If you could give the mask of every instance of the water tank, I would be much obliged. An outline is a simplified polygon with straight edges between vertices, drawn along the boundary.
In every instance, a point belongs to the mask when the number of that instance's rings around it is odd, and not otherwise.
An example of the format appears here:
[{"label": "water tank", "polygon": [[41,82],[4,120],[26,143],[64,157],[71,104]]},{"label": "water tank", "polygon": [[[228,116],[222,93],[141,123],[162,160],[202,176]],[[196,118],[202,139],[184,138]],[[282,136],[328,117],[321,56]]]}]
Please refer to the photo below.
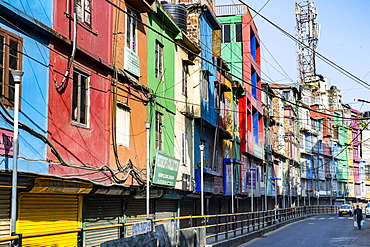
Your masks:
[{"label": "water tank", "polygon": [[178,26],[182,31],[187,32],[187,13],[185,4],[180,4],[168,3],[164,1],[161,2],[161,3],[164,8],[166,9],[169,14],[171,14],[174,19],[178,25]]},{"label": "water tank", "polygon": [[366,118],[370,118],[370,111],[367,111],[363,113],[363,117]]}]

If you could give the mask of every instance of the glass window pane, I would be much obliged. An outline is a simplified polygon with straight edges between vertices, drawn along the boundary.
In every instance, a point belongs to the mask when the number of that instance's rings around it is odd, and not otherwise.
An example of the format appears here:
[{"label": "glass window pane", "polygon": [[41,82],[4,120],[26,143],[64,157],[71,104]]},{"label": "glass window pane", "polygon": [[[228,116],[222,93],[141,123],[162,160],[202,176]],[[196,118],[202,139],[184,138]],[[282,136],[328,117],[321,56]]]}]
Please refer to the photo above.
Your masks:
[{"label": "glass window pane", "polygon": [[9,48],[10,46],[9,53],[9,66],[10,68],[15,70],[19,68],[17,67],[18,63],[18,43],[12,40],[10,42]]},{"label": "glass window pane", "polygon": [[78,108],[78,82],[79,74],[75,72],[74,71],[73,78],[73,83],[72,100],[72,119],[73,121],[77,121],[78,119],[78,113],[79,115]]},{"label": "glass window pane", "polygon": [[240,23],[236,23],[235,26],[235,42],[242,42],[242,24]]},{"label": "glass window pane", "polygon": [[8,93],[8,98],[12,105],[14,102],[14,82],[13,75],[12,77],[10,70],[9,73],[9,78]]},{"label": "glass window pane", "polygon": [[80,78],[81,82],[80,101],[80,123],[85,124],[87,123],[87,79],[85,76],[81,75],[80,74],[81,80]]},{"label": "glass window pane", "polygon": [[223,43],[230,43],[230,26],[229,24],[225,24],[224,26],[223,24]]}]

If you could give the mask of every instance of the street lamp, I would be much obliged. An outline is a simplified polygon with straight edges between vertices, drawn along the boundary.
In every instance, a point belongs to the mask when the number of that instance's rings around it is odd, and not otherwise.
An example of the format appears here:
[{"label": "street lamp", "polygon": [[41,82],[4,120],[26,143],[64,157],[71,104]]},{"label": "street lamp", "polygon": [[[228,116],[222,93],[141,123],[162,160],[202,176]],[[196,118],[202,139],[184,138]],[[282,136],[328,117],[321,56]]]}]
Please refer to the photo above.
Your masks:
[{"label": "street lamp", "polygon": [[292,177],[289,182],[289,189],[290,203],[290,207],[292,207],[292,203],[293,205],[292,200],[292,180],[296,177]]},{"label": "street lamp", "polygon": [[231,208],[232,206],[231,211],[231,213],[234,214],[234,207],[235,209],[234,202],[234,196],[235,198],[234,191],[234,162],[232,161],[230,162],[231,168]]},{"label": "street lamp", "polygon": [[203,172],[204,166],[203,162],[204,156],[204,145],[202,144],[199,146],[200,150],[200,171],[201,169],[200,173],[201,177],[200,180],[201,198],[201,215],[204,216],[204,183],[203,179],[204,175],[204,170]]},{"label": "street lamp", "polygon": [[274,208],[275,214],[275,223],[276,221],[276,217],[277,203],[277,180],[280,180],[280,178],[271,178],[269,179],[274,180],[275,184],[275,204]]},{"label": "street lamp", "polygon": [[18,153],[18,147],[19,143],[18,134],[18,126],[19,104],[19,89],[22,78],[24,72],[17,70],[13,70],[11,73],[13,77],[14,81],[15,94],[14,95],[14,111],[13,134],[13,158],[12,181],[12,186],[11,209],[11,230],[12,236],[16,232],[17,202],[17,175]]},{"label": "street lamp", "polygon": [[146,129],[147,145],[146,164],[146,206],[146,217],[148,221],[150,218],[150,179],[151,175],[150,166],[150,134],[151,122],[145,122]]},{"label": "street lamp", "polygon": [[251,196],[251,212],[254,212],[254,181],[255,183],[254,176],[254,170],[253,168],[249,168],[250,178],[250,184],[251,188],[250,186]]}]

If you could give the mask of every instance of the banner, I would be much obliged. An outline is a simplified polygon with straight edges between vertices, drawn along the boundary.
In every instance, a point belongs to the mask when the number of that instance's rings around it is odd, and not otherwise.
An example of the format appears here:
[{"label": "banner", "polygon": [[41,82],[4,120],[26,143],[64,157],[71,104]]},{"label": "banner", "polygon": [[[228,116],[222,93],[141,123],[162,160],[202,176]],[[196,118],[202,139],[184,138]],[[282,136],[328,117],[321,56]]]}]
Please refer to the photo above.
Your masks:
[{"label": "banner", "polygon": [[257,169],[255,168],[248,168],[246,174],[247,174],[246,179],[247,177],[247,190],[256,190],[257,173]]}]

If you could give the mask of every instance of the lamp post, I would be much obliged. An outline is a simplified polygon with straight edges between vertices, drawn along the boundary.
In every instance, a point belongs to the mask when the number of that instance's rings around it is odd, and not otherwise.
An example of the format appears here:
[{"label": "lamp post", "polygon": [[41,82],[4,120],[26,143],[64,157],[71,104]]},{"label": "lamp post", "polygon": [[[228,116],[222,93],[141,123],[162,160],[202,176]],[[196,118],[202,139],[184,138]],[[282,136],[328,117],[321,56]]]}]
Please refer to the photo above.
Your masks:
[{"label": "lamp post", "polygon": [[145,122],[146,129],[147,145],[146,164],[146,187],[146,217],[148,221],[150,218],[150,176],[150,134],[151,123],[149,122]]},{"label": "lamp post", "polygon": [[280,180],[280,178],[271,178],[269,179],[274,180],[275,184],[274,186],[275,188],[275,204],[274,208],[275,216],[275,221],[276,223],[276,218],[277,202],[277,180]]},{"label": "lamp post", "polygon": [[17,179],[18,151],[19,142],[18,133],[18,126],[19,104],[19,89],[22,78],[24,71],[16,70],[11,71],[14,81],[15,90],[14,97],[14,117],[13,128],[14,132],[13,143],[13,158],[12,181],[12,186],[11,209],[11,230],[12,236],[16,232],[17,202]]},{"label": "lamp post", "polygon": [[254,175],[254,170],[253,168],[249,168],[250,178],[250,184],[251,200],[251,212],[254,212],[254,182],[255,184]]},{"label": "lamp post", "polygon": [[234,214],[234,163],[232,162],[230,163],[231,167],[231,213]]},{"label": "lamp post", "polygon": [[204,170],[203,172],[204,166],[203,162],[204,156],[204,145],[202,144],[199,146],[200,150],[200,171],[201,169],[200,173],[201,177],[200,180],[201,198],[201,215],[204,216],[204,183],[203,179],[204,175]]},{"label": "lamp post", "polygon": [[289,189],[290,203],[290,207],[292,207],[292,203],[293,205],[292,200],[292,180],[296,177],[292,177],[289,182]]}]

